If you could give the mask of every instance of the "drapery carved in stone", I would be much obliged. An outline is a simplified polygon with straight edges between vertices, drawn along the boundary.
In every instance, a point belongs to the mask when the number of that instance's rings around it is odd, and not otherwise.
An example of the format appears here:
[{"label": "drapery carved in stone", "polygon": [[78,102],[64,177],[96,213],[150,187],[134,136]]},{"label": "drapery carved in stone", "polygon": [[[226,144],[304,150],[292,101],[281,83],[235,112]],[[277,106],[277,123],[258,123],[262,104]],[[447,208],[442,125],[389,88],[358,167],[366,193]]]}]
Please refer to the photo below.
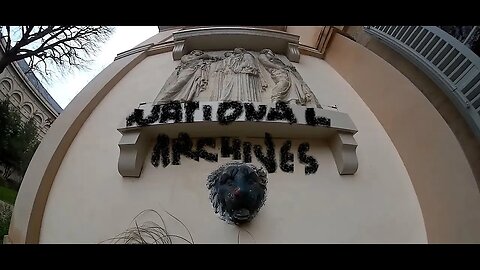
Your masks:
[{"label": "drapery carved in stone", "polygon": [[215,57],[198,50],[195,50],[181,57],[181,63],[175,70],[167,80],[163,87],[155,99],[153,103],[161,103],[174,100],[183,101],[191,101],[195,99],[201,91],[205,90],[208,82],[209,71],[209,67],[212,62],[219,60],[219,59]]},{"label": "drapery carved in stone", "polygon": [[209,84],[212,90],[212,94],[210,100],[215,101],[244,101],[257,102],[261,101],[260,94],[262,87],[260,81],[260,73],[256,59],[251,53],[241,48],[237,48],[233,51],[228,51],[224,53],[225,58],[220,61],[216,62],[212,65],[211,74]]},{"label": "drapery carved in stone", "polygon": [[154,103],[162,103],[174,100],[183,101],[192,101],[197,100],[200,93],[206,90],[206,98],[212,101],[243,101],[254,102],[269,101],[273,102],[282,101],[302,105],[311,104],[321,108],[317,99],[296,69],[291,63],[286,64],[269,49],[265,49],[260,52],[249,52],[242,48],[237,48],[232,51],[220,52],[209,52],[208,54],[198,50],[194,50],[181,58],[181,63],[170,76],[155,99]]},{"label": "drapery carved in stone", "polygon": [[271,101],[273,102],[282,101],[290,103],[294,103],[300,105],[305,105],[310,101],[314,101],[317,107],[321,107],[317,99],[308,86],[303,80],[301,76],[293,65],[287,65],[283,62],[269,49],[265,49],[260,52],[258,59],[265,67],[276,84],[272,90]]}]

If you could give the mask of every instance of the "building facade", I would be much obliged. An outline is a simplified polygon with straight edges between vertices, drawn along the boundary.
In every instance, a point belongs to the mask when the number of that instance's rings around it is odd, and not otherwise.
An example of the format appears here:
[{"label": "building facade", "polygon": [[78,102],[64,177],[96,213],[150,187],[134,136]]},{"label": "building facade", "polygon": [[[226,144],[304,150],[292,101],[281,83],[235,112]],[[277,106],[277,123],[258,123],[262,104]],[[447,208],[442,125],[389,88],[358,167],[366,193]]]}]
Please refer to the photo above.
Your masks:
[{"label": "building facade", "polygon": [[[40,139],[42,139],[52,124],[63,110],[51,96],[38,79],[29,69],[28,65],[24,60],[20,60],[8,66],[0,75],[0,100],[9,99],[13,105],[20,110],[23,122],[32,117],[34,118],[38,128]],[[0,57],[2,57],[1,52],[0,53]]]},{"label": "building facade", "polygon": [[35,153],[18,194],[6,243],[112,243],[128,233],[133,220],[143,229],[144,224],[165,223],[170,233],[197,243],[480,243],[480,197],[474,165],[455,131],[418,85],[386,60],[355,40],[348,27],[304,27],[296,26],[254,27],[160,27],[160,32],[129,51],[123,52],[82,90],[60,116]]}]

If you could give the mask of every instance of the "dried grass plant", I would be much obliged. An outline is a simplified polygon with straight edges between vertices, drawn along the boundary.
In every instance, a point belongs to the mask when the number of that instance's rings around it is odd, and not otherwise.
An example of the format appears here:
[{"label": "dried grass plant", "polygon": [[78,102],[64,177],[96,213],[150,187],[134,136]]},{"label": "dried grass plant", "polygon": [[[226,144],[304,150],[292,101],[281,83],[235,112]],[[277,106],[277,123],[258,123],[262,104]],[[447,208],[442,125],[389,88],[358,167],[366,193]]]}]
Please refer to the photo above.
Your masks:
[{"label": "dried grass plant", "polygon": [[[101,243],[120,244],[173,244],[175,239],[179,239],[182,243],[194,244],[193,238],[190,232],[183,222],[179,219],[167,211],[165,212],[183,226],[189,234],[189,239],[179,235],[170,233],[167,229],[164,218],[156,210],[150,209],[142,211],[134,217],[127,230],[113,237],[101,242]],[[153,213],[161,219],[161,224],[151,221],[144,222],[139,225],[137,219],[142,215],[149,212]],[[133,223],[136,226],[132,226]]]},{"label": "dried grass plant", "polygon": [[[172,214],[165,210],[165,213],[183,226],[188,233],[188,238],[177,234],[170,233],[167,229],[165,221],[161,214],[157,211],[153,209],[146,209],[137,214],[130,223],[127,229],[113,237],[99,243],[114,244],[172,244],[181,243],[194,244],[194,240],[189,230],[183,222]],[[150,212],[155,214],[160,220],[160,224],[152,221],[147,221],[139,224],[138,218],[142,215]],[[240,244],[242,231],[246,232],[255,244],[255,237],[247,230],[240,226],[236,226],[238,229],[237,240],[237,244]],[[173,241],[176,239],[181,241]]]}]

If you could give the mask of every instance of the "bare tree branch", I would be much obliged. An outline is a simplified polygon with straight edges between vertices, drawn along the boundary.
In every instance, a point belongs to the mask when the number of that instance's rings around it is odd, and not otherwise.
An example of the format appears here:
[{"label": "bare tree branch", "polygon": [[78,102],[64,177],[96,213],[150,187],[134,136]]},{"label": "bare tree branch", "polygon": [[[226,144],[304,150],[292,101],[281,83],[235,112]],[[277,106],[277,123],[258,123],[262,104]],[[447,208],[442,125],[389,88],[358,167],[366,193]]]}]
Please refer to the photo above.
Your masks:
[{"label": "bare tree branch", "polygon": [[[55,66],[61,73],[69,71],[73,68],[83,69],[87,68],[86,64],[90,62],[90,57],[95,55],[99,48],[99,44],[104,42],[110,37],[114,30],[114,27],[97,26],[19,26],[17,33],[23,35],[18,39],[15,33],[16,41],[13,40],[13,32],[10,26],[5,26],[2,33],[6,33],[6,37],[1,35],[0,38],[6,38],[7,42],[5,48],[4,56],[0,61],[0,73],[11,63],[23,59],[28,60],[30,70],[36,70],[40,75],[45,77],[50,71],[49,66]],[[0,31],[4,28],[0,26]]]},{"label": "bare tree branch", "polygon": [[19,48],[27,45],[32,43],[37,40],[51,33],[54,27],[52,26],[50,26],[45,29],[28,36],[22,36],[22,37],[15,45],[11,50],[14,51],[18,50]]},{"label": "bare tree branch", "polygon": [[34,26],[27,26],[27,28],[25,34],[26,35],[28,36],[31,32],[33,30]]},{"label": "bare tree branch", "polygon": [[7,40],[6,47],[7,45],[7,50],[10,49],[11,45],[10,26],[6,26],[7,34]]}]

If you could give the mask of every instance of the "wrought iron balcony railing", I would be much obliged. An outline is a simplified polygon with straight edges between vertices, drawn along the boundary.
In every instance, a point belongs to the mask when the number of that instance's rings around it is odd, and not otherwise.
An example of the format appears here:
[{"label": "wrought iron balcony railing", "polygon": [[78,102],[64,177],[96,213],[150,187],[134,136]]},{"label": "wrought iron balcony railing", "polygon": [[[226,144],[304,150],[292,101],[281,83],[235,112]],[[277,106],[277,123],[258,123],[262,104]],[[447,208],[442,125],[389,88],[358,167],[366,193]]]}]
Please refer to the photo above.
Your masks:
[{"label": "wrought iron balcony railing", "polygon": [[404,56],[421,69],[444,91],[461,113],[473,130],[476,136],[480,139],[480,58],[464,44],[441,29],[433,26],[365,26],[364,30],[368,33],[379,39],[392,48]]}]

